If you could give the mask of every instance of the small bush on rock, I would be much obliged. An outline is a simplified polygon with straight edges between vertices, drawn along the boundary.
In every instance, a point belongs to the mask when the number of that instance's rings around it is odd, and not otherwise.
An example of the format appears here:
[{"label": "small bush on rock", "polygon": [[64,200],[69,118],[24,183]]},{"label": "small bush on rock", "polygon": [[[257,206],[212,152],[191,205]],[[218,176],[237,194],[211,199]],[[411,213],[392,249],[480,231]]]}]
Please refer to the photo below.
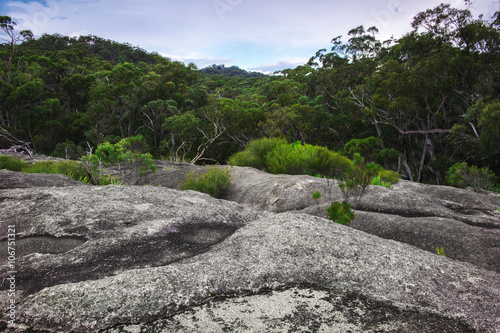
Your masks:
[{"label": "small bush on rock", "polygon": [[244,150],[233,155],[229,159],[228,164],[234,166],[247,166],[255,168],[261,170],[267,170],[266,155],[277,147],[286,143],[286,139],[270,138],[263,138],[256,140],[250,142],[246,145]]},{"label": "small bush on rock", "polygon": [[216,198],[221,198],[227,188],[230,184],[231,180],[231,173],[229,168],[224,168],[210,167],[206,173],[197,176],[194,172],[187,174],[183,182],[178,185],[181,190],[192,190],[208,194]]},{"label": "small bush on rock", "polygon": [[24,168],[28,166],[28,163],[19,158],[17,158],[5,155],[1,155],[0,158],[0,169],[6,169],[11,171],[15,171],[19,172]]},{"label": "small bush on rock", "polygon": [[388,188],[393,189],[393,186],[389,183],[382,180],[380,175],[373,178],[371,185],[381,186],[384,187]]},{"label": "small bush on rock", "polygon": [[359,154],[355,154],[354,163],[352,167],[348,169],[342,182],[338,185],[344,197],[344,201],[352,203],[354,209],[361,198],[366,192],[367,188],[372,182],[375,177],[379,174],[382,169],[380,165],[373,163],[365,164],[363,158]]},{"label": "small bush on rock", "polygon": [[476,192],[480,191],[481,189],[486,190],[490,190],[494,187],[495,174],[486,167],[482,168],[478,168],[477,166],[468,166],[466,162],[455,163],[447,172],[446,180],[448,184],[457,187],[466,187],[470,186]]},{"label": "small bush on rock", "polygon": [[379,177],[381,182],[392,184],[398,183],[400,179],[399,173],[395,171],[382,169],[379,173]]},{"label": "small bush on rock", "polygon": [[80,180],[87,175],[85,168],[79,163],[76,161],[67,160],[69,161],[54,162],[52,161],[42,161],[31,164],[29,164],[20,171],[27,173],[38,173],[61,174],[66,175],[71,177],[76,180]]},{"label": "small bush on rock", "polygon": [[307,144],[303,145],[299,142],[291,144],[284,144],[277,147],[272,151],[266,155],[267,172],[278,174],[307,174],[313,176],[319,174],[332,178],[341,177],[352,164],[349,159],[335,152],[330,151],[326,148]]},{"label": "small bush on rock", "polygon": [[148,149],[141,134],[137,136],[123,139],[116,144],[105,142],[99,145],[95,152],[81,158],[90,180],[92,184],[98,185],[101,183],[100,174],[104,167],[117,166],[121,175],[124,176],[127,169],[141,176],[149,170],[156,172],[158,168],[154,165],[152,155],[146,152]]},{"label": "small bush on rock", "polygon": [[345,201],[341,202],[343,203],[338,202],[334,202],[327,208],[327,212],[329,219],[335,222],[343,225],[347,225],[355,218],[355,214],[352,210],[350,204]]},{"label": "small bush on rock", "polygon": [[323,147],[315,146],[298,142],[289,144],[283,139],[261,139],[250,142],[243,151],[234,155],[229,159],[228,164],[236,166],[248,166],[252,167],[275,174],[307,174],[313,176],[320,175],[332,178],[340,178],[352,164],[350,160],[338,153],[329,150]]},{"label": "small bush on rock", "polygon": [[317,191],[316,191],[314,192],[313,192],[311,196],[313,200],[314,199],[317,203],[319,200],[322,196],[321,192]]},{"label": "small bush on rock", "polygon": [[436,250],[437,254],[442,256],[446,257],[443,247],[437,247]]}]

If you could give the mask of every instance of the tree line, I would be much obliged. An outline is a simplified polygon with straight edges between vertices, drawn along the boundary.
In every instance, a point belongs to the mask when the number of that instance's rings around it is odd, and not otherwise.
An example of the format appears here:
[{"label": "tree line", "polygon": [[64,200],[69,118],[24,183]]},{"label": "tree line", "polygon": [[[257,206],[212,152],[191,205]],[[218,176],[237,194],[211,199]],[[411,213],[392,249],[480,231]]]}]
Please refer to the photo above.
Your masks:
[{"label": "tree line", "polygon": [[29,31],[18,32],[9,16],[0,16],[0,26],[8,38],[0,47],[0,128],[16,138],[29,142],[37,153],[78,156],[90,147],[95,147],[104,142],[116,143],[125,138],[141,134],[150,146],[153,156],[199,163],[226,163],[229,157],[253,140],[265,137],[321,146],[347,154],[354,148],[369,161],[376,160],[387,169],[393,169],[409,180],[442,183],[448,167],[462,161],[481,167],[487,166],[500,175],[500,17],[498,11],[493,18],[474,18],[470,12],[444,4],[415,15],[411,30],[401,38],[382,41],[377,39],[378,28],[360,26],[349,31],[346,43],[341,36],[333,38],[331,48],[320,50],[304,65],[282,71],[277,75],[259,75],[232,67],[216,65],[200,70],[193,64],[187,65],[135,47],[94,36],[69,37],[48,33],[35,39]]}]

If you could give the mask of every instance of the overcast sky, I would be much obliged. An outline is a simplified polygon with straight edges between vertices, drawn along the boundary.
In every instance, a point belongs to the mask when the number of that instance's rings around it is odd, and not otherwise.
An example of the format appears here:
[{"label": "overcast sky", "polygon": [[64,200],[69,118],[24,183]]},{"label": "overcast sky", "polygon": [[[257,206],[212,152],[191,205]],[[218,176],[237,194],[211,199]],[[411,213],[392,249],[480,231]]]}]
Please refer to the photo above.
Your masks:
[{"label": "overcast sky", "polygon": [[[417,13],[437,6],[444,0],[143,0],[58,0],[16,1],[0,0],[0,15],[10,15],[18,24],[17,29],[30,29],[38,36],[44,33],[58,33],[71,36],[90,34],[120,42],[125,42],[186,63],[193,62],[200,68],[213,64],[235,65],[245,69],[270,72],[303,64],[320,49],[329,48],[331,39],[339,35],[347,36],[349,30],[360,25],[367,27],[376,26],[380,29],[379,39],[398,38],[411,30],[411,19]],[[500,7],[500,0],[475,0],[471,9],[474,15],[484,14],[489,19]],[[444,1],[458,8],[464,8],[463,0]]]}]

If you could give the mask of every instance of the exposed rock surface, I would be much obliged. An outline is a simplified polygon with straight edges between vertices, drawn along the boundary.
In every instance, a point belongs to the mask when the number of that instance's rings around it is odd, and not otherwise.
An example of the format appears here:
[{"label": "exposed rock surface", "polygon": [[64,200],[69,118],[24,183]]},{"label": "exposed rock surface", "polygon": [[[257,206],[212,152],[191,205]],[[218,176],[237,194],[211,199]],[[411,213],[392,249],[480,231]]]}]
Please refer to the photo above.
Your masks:
[{"label": "exposed rock surface", "polygon": [[[385,238],[395,240],[413,245],[436,254],[436,247],[443,248],[448,257],[472,263],[480,267],[500,272],[500,210],[500,195],[491,192],[479,193],[451,187],[420,184],[402,180],[391,189],[372,185],[357,207],[357,217],[349,226]],[[272,175],[249,167],[233,167],[232,172],[232,181],[225,198],[259,210],[278,213],[289,211],[297,211],[327,218],[326,208],[333,201],[342,201],[343,197],[336,180],[328,180],[302,175]],[[176,184],[190,171],[202,172],[201,167],[195,167],[185,164],[179,163],[174,166],[163,168],[171,171],[161,171],[143,179],[159,185],[177,188]],[[320,191],[323,195],[318,203],[310,195],[315,191]]]},{"label": "exposed rock surface", "polygon": [[[358,330],[374,325],[388,324],[392,329],[423,328],[427,319],[436,325],[435,331],[493,330],[498,327],[500,282],[497,273],[428,253],[402,243],[386,240],[309,215],[283,213],[250,222],[220,243],[213,246],[208,252],[163,266],[139,269],[131,269],[101,279],[55,285],[28,296],[20,307],[21,321],[37,329],[47,329],[63,331],[93,331],[120,325],[125,327],[138,324],[146,327],[157,324],[166,332],[181,328],[187,331],[196,322],[186,323],[185,310],[190,308],[199,319],[199,332],[205,327],[222,324],[235,331],[243,325],[235,318],[246,312],[238,297],[251,296],[249,302],[257,302],[256,295],[269,290],[278,291],[262,296],[261,308],[247,315],[245,326],[250,325],[254,319],[268,331],[279,328],[278,320],[287,318],[287,312],[297,313],[284,326],[296,324],[301,305],[293,299],[293,292],[280,293],[294,287],[300,287],[306,310],[301,325],[314,325],[319,318],[309,311],[319,305],[319,315],[346,302],[344,317],[353,316],[357,319],[336,322],[335,318],[325,319],[324,328],[352,328]],[[201,318],[208,308],[216,310],[217,316]],[[217,296],[221,302],[196,306]],[[284,308],[282,315],[276,314],[276,308]],[[306,302],[304,295],[313,294],[311,300]]]},{"label": "exposed rock surface", "polygon": [[[343,199],[336,183],[308,176],[271,175],[251,168],[232,168],[233,182],[223,201],[196,192],[175,190],[188,171],[203,172],[204,167],[164,163],[158,173],[126,181],[134,184],[149,183],[164,186],[86,186],[7,188],[0,190],[0,229],[15,224],[17,237],[16,280],[16,325],[7,329],[12,332],[27,330],[54,332],[204,332],[214,331],[263,332],[301,331],[318,332],[495,332],[500,330],[499,216],[500,198],[493,194],[478,194],[458,189],[401,182],[392,190],[374,186],[358,206],[357,217],[348,228],[323,218],[329,201]],[[4,285],[0,290],[0,305],[4,308],[10,299]],[[310,196],[317,189],[324,194],[318,204]],[[3,277],[8,270],[5,256],[0,255]],[[437,246],[444,248],[447,258],[434,254]],[[6,252],[5,233],[0,245]],[[4,314],[4,324],[10,319]]]},{"label": "exposed rock surface", "polygon": [[55,187],[78,186],[85,186],[85,184],[75,180],[68,176],[57,174],[20,173],[7,170],[0,170],[0,189],[17,188],[46,187]]},{"label": "exposed rock surface", "polygon": [[[20,237],[19,242],[24,241],[25,247],[32,248],[35,253],[22,258],[17,264],[19,272],[17,279],[27,293],[35,292],[47,286],[113,275],[122,270],[164,265],[205,251],[209,246],[222,240],[244,224],[261,216],[261,214],[232,202],[221,204],[210,196],[196,192],[181,192],[165,188],[125,186],[18,189],[0,192],[1,229],[6,231],[8,224],[16,226],[16,231]],[[57,237],[66,248],[67,238],[87,241],[69,252],[56,255],[39,253],[57,252]],[[29,242],[40,242],[39,237],[49,235],[56,238],[52,240],[52,251],[39,251],[37,247],[29,246]]]}]

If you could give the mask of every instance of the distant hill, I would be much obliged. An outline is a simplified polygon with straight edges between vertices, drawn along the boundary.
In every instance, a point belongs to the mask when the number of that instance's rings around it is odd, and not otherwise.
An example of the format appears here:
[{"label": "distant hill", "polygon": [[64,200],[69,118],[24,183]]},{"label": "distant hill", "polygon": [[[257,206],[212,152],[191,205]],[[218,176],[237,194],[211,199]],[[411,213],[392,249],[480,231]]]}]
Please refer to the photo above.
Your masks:
[{"label": "distant hill", "polygon": [[142,62],[149,64],[156,64],[159,58],[165,58],[154,52],[149,52],[137,46],[134,46],[128,43],[122,43],[92,35],[73,37],[65,36],[58,34],[44,34],[38,38],[26,41],[21,44],[19,48],[30,52],[47,56],[55,55],[55,53],[62,51],[72,55],[69,59],[75,60],[75,57],[80,58],[89,56],[102,61],[108,61],[114,64],[127,62],[136,64]]},{"label": "distant hill", "polygon": [[214,64],[210,66],[199,70],[201,72],[210,75],[219,75],[233,77],[243,77],[247,78],[260,77],[265,77],[266,75],[262,73],[258,72],[250,72],[240,68],[236,66],[225,67],[225,64],[218,65]]}]

